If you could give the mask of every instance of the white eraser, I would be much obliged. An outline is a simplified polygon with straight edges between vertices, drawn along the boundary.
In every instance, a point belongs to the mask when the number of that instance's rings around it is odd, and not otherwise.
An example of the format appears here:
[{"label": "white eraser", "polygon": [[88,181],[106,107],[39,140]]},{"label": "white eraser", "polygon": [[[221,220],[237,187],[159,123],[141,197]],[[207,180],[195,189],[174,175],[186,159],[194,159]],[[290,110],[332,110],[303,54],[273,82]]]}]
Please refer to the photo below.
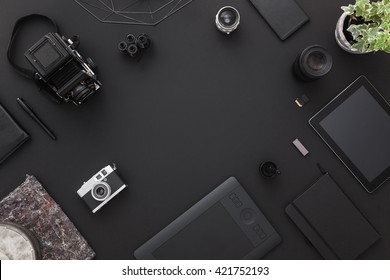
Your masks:
[{"label": "white eraser", "polygon": [[302,155],[305,156],[308,154],[309,154],[309,152],[303,145],[299,140],[300,139],[296,139],[291,143],[293,143],[295,147],[299,150]]}]

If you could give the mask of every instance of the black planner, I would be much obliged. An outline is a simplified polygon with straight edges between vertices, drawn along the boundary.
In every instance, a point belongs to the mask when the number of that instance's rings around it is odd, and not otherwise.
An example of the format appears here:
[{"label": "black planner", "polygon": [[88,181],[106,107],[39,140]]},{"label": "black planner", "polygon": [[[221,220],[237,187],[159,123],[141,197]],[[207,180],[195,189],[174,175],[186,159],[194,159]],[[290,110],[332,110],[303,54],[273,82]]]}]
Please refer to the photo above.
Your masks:
[{"label": "black planner", "polygon": [[259,12],[282,41],[286,39],[303,25],[310,20],[307,15],[297,3],[293,0],[250,0],[253,5]]},{"label": "black planner", "polygon": [[0,103],[0,164],[9,156],[21,146],[25,141],[29,139],[29,135],[19,126],[10,114],[6,111],[4,107]]},{"label": "black planner", "polygon": [[319,179],[307,190],[286,207],[286,213],[320,253],[326,259],[355,259],[381,237],[373,227],[338,186],[334,180],[327,173]]}]

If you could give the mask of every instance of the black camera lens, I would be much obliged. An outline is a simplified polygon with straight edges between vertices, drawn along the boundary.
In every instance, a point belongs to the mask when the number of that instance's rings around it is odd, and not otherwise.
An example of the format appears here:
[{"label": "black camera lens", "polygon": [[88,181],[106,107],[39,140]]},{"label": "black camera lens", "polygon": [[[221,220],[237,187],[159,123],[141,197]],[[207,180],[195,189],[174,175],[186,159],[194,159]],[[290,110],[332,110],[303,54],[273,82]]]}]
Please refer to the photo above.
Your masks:
[{"label": "black camera lens", "polygon": [[90,95],[94,92],[94,85],[92,84],[79,84],[73,89],[72,93],[72,97],[74,101],[78,104],[80,104]]},{"label": "black camera lens", "polygon": [[331,70],[333,62],[332,57],[328,51],[324,47],[315,45],[314,46],[310,46],[301,52],[294,63],[293,68],[294,74],[300,79],[304,81],[309,81],[318,79],[327,74]]},{"label": "black camera lens", "polygon": [[108,185],[104,183],[99,183],[95,185],[92,190],[92,196],[95,200],[102,201],[106,199],[110,196],[111,189],[110,189],[109,185]]},{"label": "black camera lens", "polygon": [[307,60],[306,62],[309,68],[314,71],[319,71],[323,69],[326,65],[327,60],[325,55],[323,53],[319,52],[315,51],[317,52],[310,53],[307,58]]},{"label": "black camera lens", "polygon": [[228,6],[221,8],[218,12],[216,16],[216,25],[219,30],[223,32],[228,34],[233,31],[238,27],[240,20],[240,16],[238,10],[233,7],[229,6]]}]

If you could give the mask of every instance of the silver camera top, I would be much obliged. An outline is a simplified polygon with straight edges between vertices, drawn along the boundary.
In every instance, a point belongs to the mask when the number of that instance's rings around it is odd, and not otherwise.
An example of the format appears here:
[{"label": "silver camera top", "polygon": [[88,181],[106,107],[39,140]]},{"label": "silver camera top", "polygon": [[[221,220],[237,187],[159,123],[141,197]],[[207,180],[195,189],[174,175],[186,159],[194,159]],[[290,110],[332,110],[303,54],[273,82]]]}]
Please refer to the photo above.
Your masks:
[{"label": "silver camera top", "polygon": [[[99,183],[99,186],[101,183],[102,187],[106,186],[106,188],[110,193],[110,188],[108,184],[104,183],[106,177],[116,170],[116,168],[115,164],[111,164],[113,165],[108,165],[102,169],[94,175],[86,182],[83,183],[83,185],[77,192],[82,198],[87,192],[91,191],[92,188]],[[99,198],[99,193],[92,193],[93,197],[97,200],[103,200],[105,199],[101,197]]]}]

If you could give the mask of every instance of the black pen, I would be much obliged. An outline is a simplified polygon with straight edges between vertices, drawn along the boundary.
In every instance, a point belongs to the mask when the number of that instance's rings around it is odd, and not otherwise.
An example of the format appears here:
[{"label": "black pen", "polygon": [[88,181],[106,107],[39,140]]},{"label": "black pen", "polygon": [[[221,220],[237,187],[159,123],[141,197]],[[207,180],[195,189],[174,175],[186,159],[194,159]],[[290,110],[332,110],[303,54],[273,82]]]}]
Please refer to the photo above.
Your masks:
[{"label": "black pen", "polygon": [[53,140],[56,140],[56,137],[53,132],[50,131],[50,130],[39,118],[27,104],[23,99],[19,98],[17,98],[17,102],[28,115],[43,129]]}]

